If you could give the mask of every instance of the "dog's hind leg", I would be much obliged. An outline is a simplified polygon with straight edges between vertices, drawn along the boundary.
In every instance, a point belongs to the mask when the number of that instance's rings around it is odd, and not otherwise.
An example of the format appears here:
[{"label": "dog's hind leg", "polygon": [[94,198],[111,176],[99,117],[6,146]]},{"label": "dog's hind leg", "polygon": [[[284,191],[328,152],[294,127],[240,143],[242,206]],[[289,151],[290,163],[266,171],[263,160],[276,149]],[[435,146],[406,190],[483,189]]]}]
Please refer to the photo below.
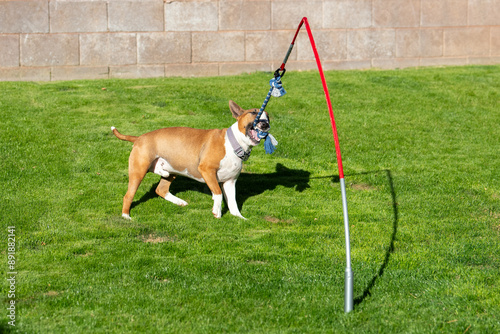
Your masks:
[{"label": "dog's hind leg", "polygon": [[156,194],[168,201],[180,206],[185,206],[189,204],[185,201],[175,196],[169,192],[169,189],[171,184],[175,178],[176,176],[171,174],[168,178],[162,177],[158,186],[156,189]]},{"label": "dog's hind leg", "polygon": [[133,149],[129,158],[129,178],[128,189],[123,199],[122,217],[130,220],[130,208],[135,194],[139,186],[147,172],[150,165],[151,161],[148,157],[140,157],[138,152]]}]

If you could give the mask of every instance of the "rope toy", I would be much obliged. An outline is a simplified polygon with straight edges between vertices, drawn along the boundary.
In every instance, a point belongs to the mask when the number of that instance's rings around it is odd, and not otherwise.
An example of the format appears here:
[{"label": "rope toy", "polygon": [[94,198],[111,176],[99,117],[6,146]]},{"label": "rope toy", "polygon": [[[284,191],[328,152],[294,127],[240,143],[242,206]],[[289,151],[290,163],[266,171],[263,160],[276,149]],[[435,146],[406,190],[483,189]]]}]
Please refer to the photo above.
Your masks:
[{"label": "rope toy", "polygon": [[265,138],[264,148],[265,147],[266,154],[271,154],[275,151],[275,147],[278,145],[278,141],[270,134],[268,132],[264,132],[257,128],[257,124],[261,121],[260,119],[271,96],[280,97],[286,94],[286,92],[282,85],[281,78],[285,71],[284,69],[281,75],[279,73],[280,68],[274,73],[275,77],[269,81],[271,87],[254,121],[253,126],[257,133],[257,136],[262,139]]}]

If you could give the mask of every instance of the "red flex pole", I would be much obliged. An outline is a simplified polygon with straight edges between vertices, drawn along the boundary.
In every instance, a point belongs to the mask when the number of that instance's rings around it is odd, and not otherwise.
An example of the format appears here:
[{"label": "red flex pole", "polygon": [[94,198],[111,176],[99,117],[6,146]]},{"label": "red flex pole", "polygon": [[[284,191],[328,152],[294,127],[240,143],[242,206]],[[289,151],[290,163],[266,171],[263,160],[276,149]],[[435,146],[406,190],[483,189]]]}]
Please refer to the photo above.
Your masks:
[{"label": "red flex pole", "polygon": [[326,81],[316,46],[307,18],[305,16],[300,23],[282,64],[278,70],[285,71],[285,64],[293,48],[297,36],[303,24],[305,24],[309,38],[315,57],[322,83],[329,112],[334,139],[337,159],[342,198],[345,231],[346,251],[346,261],[347,263],[345,271],[345,296],[344,309],[346,313],[352,311],[353,307],[353,274],[351,266],[349,228],[349,224],[347,206],[347,202],[343,169],[339,141],[330,97]]}]

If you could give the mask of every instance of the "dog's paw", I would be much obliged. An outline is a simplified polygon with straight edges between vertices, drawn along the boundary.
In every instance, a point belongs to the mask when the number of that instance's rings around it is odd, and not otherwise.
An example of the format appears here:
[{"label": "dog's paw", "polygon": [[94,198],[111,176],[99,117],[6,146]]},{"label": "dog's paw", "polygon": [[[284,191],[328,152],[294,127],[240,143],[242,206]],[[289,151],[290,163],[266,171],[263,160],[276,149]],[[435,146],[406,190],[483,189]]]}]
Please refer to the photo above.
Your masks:
[{"label": "dog's paw", "polygon": [[127,214],[123,213],[122,216],[124,219],[131,220],[131,218],[129,214]]},{"label": "dog's paw", "polygon": [[213,194],[212,199],[213,197],[214,203],[212,212],[215,218],[221,218],[222,200],[222,194],[217,195]]},{"label": "dog's paw", "polygon": [[246,220],[248,219],[244,217],[240,214],[232,214],[235,216],[240,218],[244,220]]},{"label": "dog's paw", "polygon": [[170,193],[167,193],[164,198],[168,201],[180,206],[187,206],[188,204],[187,202],[181,199]]},{"label": "dog's paw", "polygon": [[212,211],[212,212],[215,218],[219,219],[220,217],[221,219],[221,210],[218,210],[218,212],[215,210]]}]

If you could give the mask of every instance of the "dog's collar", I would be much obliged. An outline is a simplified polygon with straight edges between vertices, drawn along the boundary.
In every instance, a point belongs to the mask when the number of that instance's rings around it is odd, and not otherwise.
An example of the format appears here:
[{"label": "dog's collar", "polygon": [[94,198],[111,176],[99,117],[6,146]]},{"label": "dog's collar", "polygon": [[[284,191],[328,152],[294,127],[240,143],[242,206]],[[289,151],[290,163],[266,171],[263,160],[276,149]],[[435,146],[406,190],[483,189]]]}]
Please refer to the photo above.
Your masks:
[{"label": "dog's collar", "polygon": [[231,127],[229,127],[227,131],[227,135],[230,143],[233,149],[235,154],[241,159],[244,161],[248,160],[249,157],[251,152],[251,147],[248,152],[244,151],[242,147],[240,146],[235,137]]}]

